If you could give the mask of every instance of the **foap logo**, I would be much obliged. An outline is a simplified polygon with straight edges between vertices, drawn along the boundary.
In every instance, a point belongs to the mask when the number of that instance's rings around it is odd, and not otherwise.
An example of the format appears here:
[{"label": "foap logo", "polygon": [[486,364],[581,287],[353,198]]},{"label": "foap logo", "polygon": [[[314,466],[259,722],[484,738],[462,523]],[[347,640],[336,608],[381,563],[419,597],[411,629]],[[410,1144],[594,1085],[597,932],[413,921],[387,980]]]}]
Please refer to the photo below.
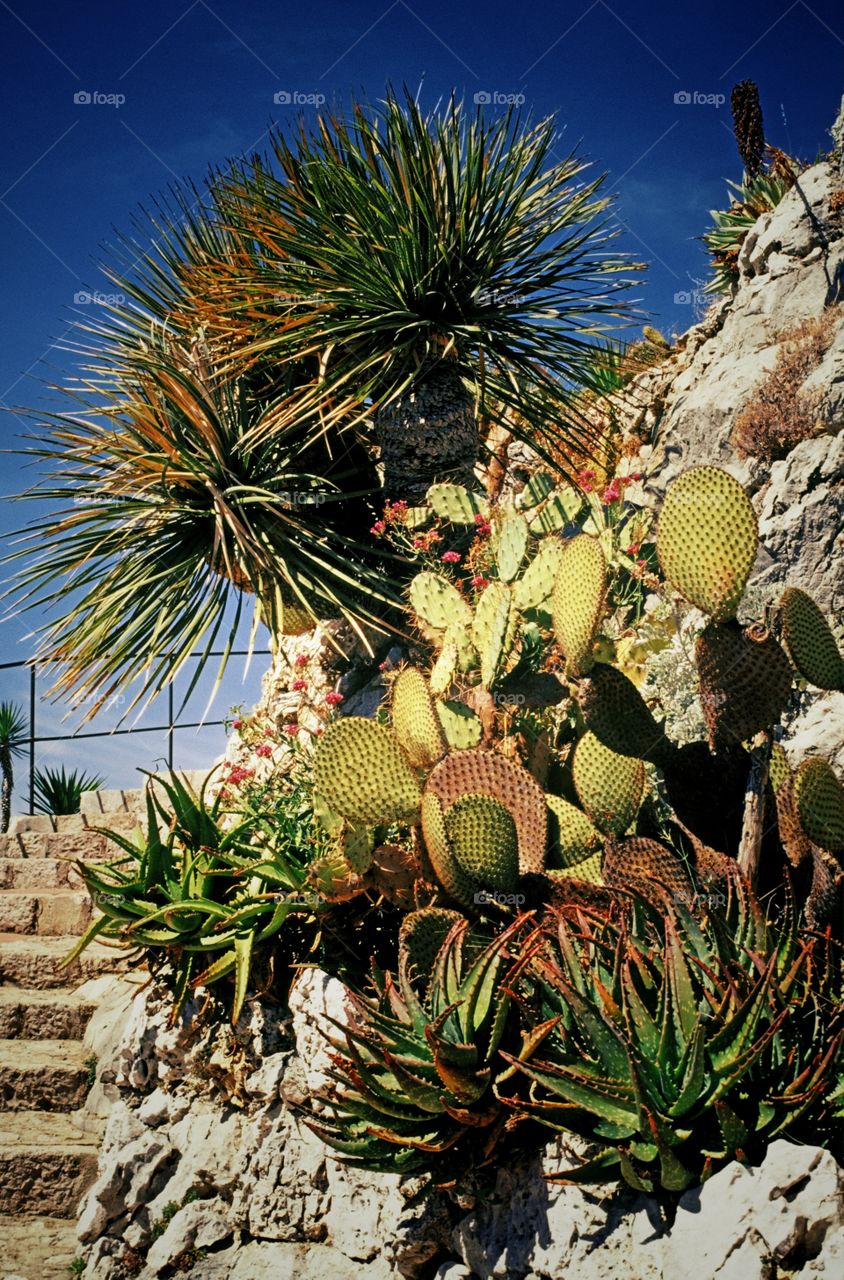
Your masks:
[{"label": "foap logo", "polygon": [[89,291],[83,290],[75,292],[73,300],[75,306],[86,306],[90,305],[105,306],[117,306],[125,303],[125,295],[118,293],[109,294],[99,291]]},{"label": "foap logo", "polygon": [[124,94],[118,93],[106,93],[99,91],[77,91],[73,96],[74,105],[110,106],[118,109],[125,104],[126,98]]},{"label": "foap logo", "polygon": [[717,109],[724,105],[726,99],[724,94],[716,93],[705,93],[697,91],[676,91],[673,97],[675,105],[690,105],[713,106]]},{"label": "foap logo", "polygon": [[673,300],[675,305],[702,307],[710,300],[703,290],[683,290],[675,292],[673,296]]},{"label": "foap logo", "polygon": [[516,106],[522,106],[525,102],[525,94],[506,92],[498,90],[479,91],[474,94],[473,99],[475,105]]},{"label": "foap logo", "polygon": [[278,106],[323,106],[326,101],[325,95],[320,93],[310,93],[297,90],[283,90],[273,93],[273,103]]}]

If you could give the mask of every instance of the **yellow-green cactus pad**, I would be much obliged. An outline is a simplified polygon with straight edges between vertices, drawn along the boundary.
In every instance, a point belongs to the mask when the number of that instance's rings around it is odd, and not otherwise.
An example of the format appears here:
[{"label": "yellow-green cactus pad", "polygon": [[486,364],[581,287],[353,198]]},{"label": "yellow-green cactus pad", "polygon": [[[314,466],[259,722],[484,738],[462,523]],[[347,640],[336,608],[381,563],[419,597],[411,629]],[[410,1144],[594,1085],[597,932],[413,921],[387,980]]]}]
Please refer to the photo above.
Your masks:
[{"label": "yellow-green cactus pad", "polygon": [[577,866],[589,860],[598,854],[600,863],[600,849],[604,838],[584,812],[561,797],[546,795],[549,813],[549,833],[546,869],[550,871],[575,870]]},{"label": "yellow-green cactus pad", "polygon": [[470,908],[475,906],[474,900],[479,886],[462,868],[457,861],[451,847],[445,822],[444,807],[439,796],[429,789],[422,796],[421,817],[423,837],[430,862],[437,877],[449,895],[456,901]]},{"label": "yellow-green cactus pad", "polygon": [[371,865],[374,846],[374,834],[372,828],[351,823],[346,823],[340,839],[340,851],[353,872],[359,875],[364,874]]},{"label": "yellow-green cactus pad", "polygon": [[424,675],[417,668],[409,667],[400,672],[393,683],[391,703],[391,720],[396,739],[414,768],[430,768],[445,752],[445,742]]},{"label": "yellow-green cactus pad", "polygon": [[518,837],[520,873],[524,874],[543,871],[547,833],[547,813],[544,793],[530,774],[523,768],[495,752],[480,750],[454,751],[435,766],[426,782],[426,794],[437,795],[444,810],[448,810],[462,795],[473,794],[491,796],[505,807],[514,820]]},{"label": "yellow-green cactus pad", "polygon": [[492,552],[495,559],[498,576],[502,582],[511,583],[517,576],[522,566],[528,546],[529,534],[527,522],[520,513],[511,512],[502,517],[496,525],[492,541]]},{"label": "yellow-green cactus pad", "polygon": [[608,748],[591,732],[587,732],[577,741],[572,760],[572,777],[578,799],[597,828],[605,834],[619,836],[627,831],[637,814],[642,800],[645,778],[644,764],[641,760],[614,752]]},{"label": "yellow-green cactus pad", "polygon": [[552,597],[552,613],[554,633],[565,658],[570,675],[584,675],[592,666],[594,642],[603,613],[607,586],[607,564],[600,543],[590,535],[580,534],[565,544],[560,559]]},{"label": "yellow-green cactus pad", "polygon": [[423,622],[436,630],[446,631],[453,623],[467,629],[472,623],[472,609],[453,584],[439,575],[426,570],[415,576],[410,585],[410,605]]},{"label": "yellow-green cactus pad", "polygon": [[477,602],[471,635],[480,659],[481,682],[488,688],[504,673],[518,637],[518,616],[514,606],[510,589],[506,584],[493,580],[485,589]]},{"label": "yellow-green cactus pad", "polygon": [[786,707],[792,689],[792,671],[785,652],[764,626],[758,624],[742,629],[734,619],[721,623],[710,623],[698,638],[695,655],[700,685],[700,698],[712,751],[731,741],[748,741],[761,731],[778,722]]},{"label": "yellow-green cactus pad", "polygon": [[353,823],[371,826],[413,821],[417,818],[421,792],[416,777],[393,732],[388,728],[361,717],[345,717],[330,724],[318,741],[314,756],[314,787],[332,809]]},{"label": "yellow-green cactus pad", "polygon": [[438,907],[427,907],[407,913],[402,921],[399,931],[399,962],[404,975],[412,980],[421,979],[426,986],[438,954],[447,936],[453,927],[465,919],[458,911]]},{"label": "yellow-green cactus pad", "polygon": [[722,469],[701,465],[684,472],[668,488],[659,517],[657,535],[658,557],[667,580],[685,599],[707,613],[717,622],[734,617],[758,550],[758,523],[751,501],[739,482]]},{"label": "yellow-green cactus pad", "polygon": [[603,853],[599,851],[570,866],[549,868],[547,874],[555,878],[568,878],[586,881],[597,886],[603,886],[605,882],[603,871]]},{"label": "yellow-green cactus pad", "polygon": [[462,870],[484,888],[503,893],[512,892],[519,874],[518,843],[515,824],[507,808],[488,795],[470,794],[461,796],[445,813],[445,825],[452,852]]},{"label": "yellow-green cactus pad", "polygon": [[801,762],[796,771],[793,782],[795,808],[801,824],[810,840],[821,848],[836,854],[844,853],[844,788],[830,765],[825,761],[818,758],[810,758]]},{"label": "yellow-green cactus pad", "polygon": [[482,495],[469,491],[463,486],[446,483],[432,485],[427,494],[427,500],[436,515],[453,523],[468,525],[473,524],[477,515],[487,516],[489,508],[487,500]]},{"label": "yellow-green cactus pad", "polygon": [[579,682],[577,697],[586,725],[602,743],[616,753],[656,762],[661,759],[668,746],[663,726],[657,722],[635,685],[621,670],[605,663],[596,662],[588,676]]},{"label": "yellow-green cactus pad", "polygon": [[436,712],[448,745],[452,750],[462,750],[477,747],[480,743],[482,736],[482,724],[475,712],[463,703],[455,700],[436,703]]},{"label": "yellow-green cactus pad", "polygon": [[563,549],[563,544],[558,538],[548,537],[542,540],[534,557],[521,576],[514,584],[514,602],[519,610],[539,608],[549,602],[552,596]]},{"label": "yellow-green cactus pad", "polygon": [[804,591],[794,587],[785,589],[780,601],[780,613],[783,643],[796,669],[811,684],[822,689],[844,691],[844,662],[826,618],[814,600]]}]

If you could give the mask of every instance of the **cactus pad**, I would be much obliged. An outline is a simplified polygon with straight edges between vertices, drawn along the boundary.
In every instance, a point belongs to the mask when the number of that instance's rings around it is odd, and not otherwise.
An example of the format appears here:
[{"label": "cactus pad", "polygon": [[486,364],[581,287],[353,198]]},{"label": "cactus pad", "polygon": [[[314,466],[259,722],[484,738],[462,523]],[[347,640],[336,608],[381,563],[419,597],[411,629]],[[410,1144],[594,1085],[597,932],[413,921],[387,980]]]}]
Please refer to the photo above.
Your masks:
[{"label": "cactus pad", "polygon": [[546,498],[554,491],[555,481],[546,472],[536,472],[528,480],[519,496],[519,504],[524,509],[529,509],[535,506]]},{"label": "cactus pad", "polygon": [[679,902],[689,907],[694,906],[695,894],[691,879],[681,858],[672,850],[655,840],[633,837],[608,845],[605,851],[603,872],[605,882],[612,886],[632,885],[641,891],[644,886],[654,882],[661,885]]},{"label": "cactus pad", "polygon": [[487,795],[469,794],[458,799],[445,813],[445,825],[452,852],[461,869],[484,887],[503,893],[512,892],[519,874],[517,833],[514,821],[507,809],[496,800]]},{"label": "cactus pad", "polygon": [[825,761],[818,758],[808,758],[799,765],[793,779],[794,801],[799,821],[810,840],[821,848],[837,854],[844,852],[844,789],[830,765]]},{"label": "cactus pad", "polygon": [[790,773],[775,789],[775,798],[779,836],[783,848],[791,864],[795,866],[799,865],[811,855],[812,844],[804,829],[797,812],[794,793],[794,778]]},{"label": "cactus pad", "polygon": [[531,519],[529,527],[532,535],[539,537],[560,531],[575,522],[583,507],[583,500],[581,495],[573,490],[567,489],[552,495]]},{"label": "cactus pad", "polygon": [[456,750],[462,750],[478,747],[483,733],[481,721],[472,709],[457,700],[436,703],[436,713],[449,747]]},{"label": "cactus pad", "polygon": [[371,828],[355,824],[346,823],[340,838],[339,849],[347,864],[355,874],[362,875],[368,870],[371,864],[374,845],[374,834]]},{"label": "cactus pad", "polygon": [[542,871],[544,864],[547,829],[545,796],[538,784],[525,769],[496,753],[482,750],[455,751],[436,765],[427,779],[426,793],[437,797],[445,811],[463,796],[470,794],[490,796],[505,807],[515,822],[518,839],[520,872],[525,873]]},{"label": "cactus pad", "polygon": [[514,602],[520,610],[539,607],[551,599],[563,549],[563,545],[557,538],[549,537],[542,540],[535,556],[519,579],[514,583]]},{"label": "cactus pad", "polygon": [[687,600],[710,615],[716,623],[734,617],[758,550],[758,524],[751,501],[739,482],[720,468],[700,466],[684,472],[668,487],[658,522],[657,551],[664,574],[673,587]]},{"label": "cactus pad", "polygon": [[578,866],[598,855],[600,864],[600,851],[603,839],[600,833],[588,817],[574,805],[559,796],[547,795],[549,815],[549,837],[546,868],[549,872],[569,870],[575,873]]},{"label": "cactus pad", "polygon": [[560,560],[552,598],[552,612],[554,633],[567,662],[569,673],[573,675],[585,674],[591,668],[593,646],[603,612],[607,585],[607,567],[604,553],[599,542],[589,535],[580,534],[564,545]]},{"label": "cactus pad", "polygon": [[822,689],[844,691],[844,661],[826,619],[818,606],[808,594],[797,588],[787,588],[779,601],[783,643],[795,667],[810,684]]},{"label": "cactus pad", "polygon": [[432,485],[427,494],[427,502],[436,514],[452,523],[470,525],[474,523],[477,515],[487,516],[488,512],[488,503],[482,495],[471,492],[463,486],[445,483]]},{"label": "cactus pad", "polygon": [[492,550],[495,560],[499,579],[503,582],[510,583],[516,578],[522,566],[527,549],[529,538],[528,526],[524,516],[515,512],[509,512],[497,523],[492,541]]},{"label": "cactus pad", "polygon": [[488,689],[504,671],[518,635],[518,620],[510,589],[503,582],[493,581],[486,588],[477,602],[471,636],[480,658],[481,680]]},{"label": "cactus pad", "polygon": [[393,683],[391,705],[391,720],[396,739],[414,768],[430,768],[445,752],[445,742],[424,675],[417,668],[409,667],[400,672]]},{"label": "cactus pad", "polygon": [[603,872],[603,853],[599,851],[570,866],[549,868],[547,874],[553,878],[561,877],[582,880],[602,887],[605,883]]},{"label": "cactus pad", "polygon": [[417,815],[420,798],[419,784],[392,731],[367,719],[359,717],[347,717],[331,723],[319,739],[314,755],[314,788],[333,809],[351,822],[369,826],[414,820]]},{"label": "cactus pad", "polygon": [[634,683],[618,668],[602,663],[595,663],[589,676],[580,681],[577,697],[587,728],[607,747],[619,754],[656,762],[661,759],[668,745],[662,724],[658,724]]},{"label": "cactus pad", "polygon": [[454,585],[446,579],[429,571],[424,571],[414,577],[410,585],[410,602],[414,611],[423,622],[436,630],[446,631],[451,625],[456,624],[464,628],[470,626],[472,621],[472,611],[470,605],[460,594]]},{"label": "cactus pad", "polygon": [[696,652],[701,701],[711,750],[715,750],[725,742],[750,740],[756,734],[779,721],[788,701],[792,685],[791,667],[783,649],[761,624],[742,629],[735,620],[722,623],[710,623],[698,638]]},{"label": "cactus pad", "polygon": [[587,732],[577,741],[572,760],[572,776],[576,792],[584,809],[599,830],[609,835],[620,836],[629,828],[639,809],[643,795],[645,775],[643,761],[611,751],[592,732]]},{"label": "cactus pad", "polygon": [[422,798],[421,813],[422,828],[425,845],[431,865],[437,877],[449,895],[455,900],[471,908],[479,886],[462,869],[453,854],[445,822],[444,807],[439,797],[427,789]]}]

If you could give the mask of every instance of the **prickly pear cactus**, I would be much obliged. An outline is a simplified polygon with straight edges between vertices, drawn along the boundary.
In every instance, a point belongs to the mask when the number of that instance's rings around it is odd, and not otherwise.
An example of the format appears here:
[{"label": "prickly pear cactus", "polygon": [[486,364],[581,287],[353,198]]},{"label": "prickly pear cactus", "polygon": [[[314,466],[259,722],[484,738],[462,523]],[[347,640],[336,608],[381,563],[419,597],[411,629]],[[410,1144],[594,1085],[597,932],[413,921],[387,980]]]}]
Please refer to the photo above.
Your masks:
[{"label": "prickly pear cactus", "polygon": [[509,893],[514,890],[519,871],[518,838],[513,818],[504,806],[490,796],[471,794],[459,798],[445,813],[445,827],[453,854],[461,869],[481,886],[502,893]]},{"label": "prickly pear cactus", "polygon": [[809,758],[801,762],[796,771],[793,782],[795,807],[802,827],[811,841],[820,848],[839,855],[844,852],[844,788],[830,765],[825,761],[818,758]]},{"label": "prickly pear cactus", "polygon": [[492,542],[492,551],[495,559],[499,580],[509,584],[515,580],[523,564],[527,550],[529,538],[528,526],[524,516],[516,512],[510,512],[497,522]]},{"label": "prickly pear cactus", "polygon": [[436,765],[427,779],[426,795],[436,795],[445,812],[464,795],[473,794],[490,796],[501,804],[514,819],[518,839],[519,865],[521,873],[540,872],[544,866],[547,831],[546,803],[543,791],[526,770],[495,752],[480,750],[455,751]]},{"label": "prickly pear cactus", "polygon": [[480,744],[483,732],[481,722],[473,710],[457,700],[436,703],[436,712],[448,745],[452,750],[462,750],[474,748]]},{"label": "prickly pear cactus", "polygon": [[422,792],[415,775],[391,730],[370,720],[358,717],[346,717],[330,724],[318,741],[314,756],[314,787],[334,811],[354,823],[370,826],[416,820]]},{"label": "prickly pear cactus", "polygon": [[521,575],[514,584],[513,590],[514,602],[520,611],[541,607],[549,603],[552,597],[563,548],[562,542],[558,538],[549,537],[542,540],[534,557]]},{"label": "prickly pear cactus", "polygon": [[690,602],[719,622],[732,618],[741,599],[758,550],[758,524],[752,504],[741,484],[726,472],[716,467],[702,466],[685,471],[668,488],[658,521],[657,552],[662,569],[670,584]]},{"label": "prickly pear cactus", "polygon": [[689,907],[694,905],[695,897],[692,882],[679,856],[672,850],[655,840],[637,837],[632,837],[616,842],[610,842],[605,849],[603,871],[605,882],[609,885],[625,886],[630,885],[646,892],[650,884],[659,884],[677,901]]},{"label": "prickly pear cactus", "polygon": [[423,571],[414,578],[410,586],[410,602],[414,611],[423,622],[436,630],[447,631],[450,626],[457,625],[466,628],[472,624],[472,609],[450,581],[429,571]]},{"label": "prickly pear cactus", "polygon": [[710,623],[698,638],[695,654],[700,684],[700,696],[711,750],[715,750],[726,741],[749,741],[756,734],[779,721],[788,702],[792,686],[792,671],[785,652],[765,627],[758,623],[744,629],[734,620],[721,623]]},{"label": "prickly pear cactus", "polygon": [[587,814],[598,829],[608,835],[621,836],[627,831],[637,814],[642,800],[645,779],[644,766],[641,760],[618,754],[607,748],[592,732],[587,732],[579,740],[574,750],[572,764],[572,778],[578,798]]},{"label": "prickly pear cactus", "polygon": [[589,535],[581,533],[564,545],[560,560],[552,598],[552,616],[555,636],[566,660],[569,673],[574,676],[585,674],[592,667],[594,643],[603,612],[607,588],[607,563],[600,543]]},{"label": "prickly pear cactus", "polygon": [[481,495],[471,492],[463,486],[442,483],[433,485],[427,492],[427,501],[437,516],[456,524],[472,525],[478,515],[487,516],[489,508],[487,500]]},{"label": "prickly pear cactus", "polygon": [[813,599],[803,591],[794,587],[785,589],[779,604],[783,643],[796,669],[811,684],[822,689],[844,691],[844,662],[826,618]]},{"label": "prickly pear cactus", "polygon": [[[585,813],[563,798],[549,794],[546,798],[549,812],[549,836],[546,860],[546,869],[549,873],[558,871],[579,874],[578,867],[583,869],[597,857],[599,871],[603,837]],[[583,877],[596,882],[591,872]]]},{"label": "prickly pear cactus", "polygon": [[659,763],[669,746],[663,727],[656,720],[633,682],[620,669],[601,662],[596,662],[589,675],[579,682],[576,694],[587,728],[607,747],[619,754]]},{"label": "prickly pear cactus", "polygon": [[445,754],[445,741],[425,677],[417,668],[408,667],[398,674],[392,686],[391,707],[391,722],[397,740],[413,768],[429,768]]},{"label": "prickly pear cactus", "polygon": [[413,984],[420,982],[424,990],[427,986],[436,958],[446,937],[453,927],[465,919],[458,911],[437,907],[426,907],[409,913],[403,918],[399,932],[399,961],[400,973]]},{"label": "prickly pear cactus", "polygon": [[491,581],[477,601],[471,633],[473,643],[479,655],[481,680],[488,689],[505,670],[518,638],[518,618],[510,588],[503,582]]}]

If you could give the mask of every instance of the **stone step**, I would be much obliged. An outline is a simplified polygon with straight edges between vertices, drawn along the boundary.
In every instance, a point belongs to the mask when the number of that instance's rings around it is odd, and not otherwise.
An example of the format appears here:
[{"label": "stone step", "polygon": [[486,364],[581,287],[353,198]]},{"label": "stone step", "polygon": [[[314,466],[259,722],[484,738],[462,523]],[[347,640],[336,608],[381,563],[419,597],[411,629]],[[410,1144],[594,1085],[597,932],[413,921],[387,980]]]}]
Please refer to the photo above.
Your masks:
[{"label": "stone step", "polygon": [[78,1246],[74,1219],[68,1218],[28,1216],[19,1218],[0,1214],[0,1238],[2,1242],[2,1257],[3,1275],[13,1275],[23,1280],[69,1280],[71,1264],[78,1255]]},{"label": "stone step", "polygon": [[[87,1055],[80,1041],[66,1039],[26,1041],[9,1039],[0,1041],[0,1111],[71,1111],[81,1106],[90,1088],[85,1060]],[[3,1128],[7,1122],[4,1115]]]},{"label": "stone step", "polygon": [[[25,832],[0,836],[0,858],[80,858],[84,860],[99,860],[120,857],[124,851],[104,834],[90,827],[77,832],[37,833]],[[138,825],[137,818],[130,816],[121,816],[111,825],[119,835],[130,836]]]},{"label": "stone step", "polygon": [[[81,1040],[95,1007],[93,1002],[74,992],[57,989],[42,991],[8,985],[0,987],[0,1040]],[[21,1053],[27,1051],[22,1046]]]},{"label": "stone step", "polygon": [[0,1214],[46,1216],[74,1219],[81,1196],[96,1177],[98,1142],[96,1136],[80,1134],[69,1116],[60,1112],[4,1112],[0,1135]]},{"label": "stone step", "polygon": [[46,857],[25,857],[21,858],[0,858],[0,889],[20,890],[25,889],[32,890],[66,888],[84,888],[84,882],[73,864],[70,860]]},{"label": "stone step", "polygon": [[0,931],[43,936],[82,935],[92,919],[93,905],[91,898],[85,889],[56,888],[47,890],[33,891],[28,889],[0,890]]},{"label": "stone step", "polygon": [[60,963],[77,942],[76,937],[43,937],[37,938],[10,933],[0,933],[0,982],[42,990],[50,988],[74,988],[89,979],[104,973],[125,971],[129,966],[128,954],[120,948],[104,945],[95,941],[68,967],[60,968]]}]

